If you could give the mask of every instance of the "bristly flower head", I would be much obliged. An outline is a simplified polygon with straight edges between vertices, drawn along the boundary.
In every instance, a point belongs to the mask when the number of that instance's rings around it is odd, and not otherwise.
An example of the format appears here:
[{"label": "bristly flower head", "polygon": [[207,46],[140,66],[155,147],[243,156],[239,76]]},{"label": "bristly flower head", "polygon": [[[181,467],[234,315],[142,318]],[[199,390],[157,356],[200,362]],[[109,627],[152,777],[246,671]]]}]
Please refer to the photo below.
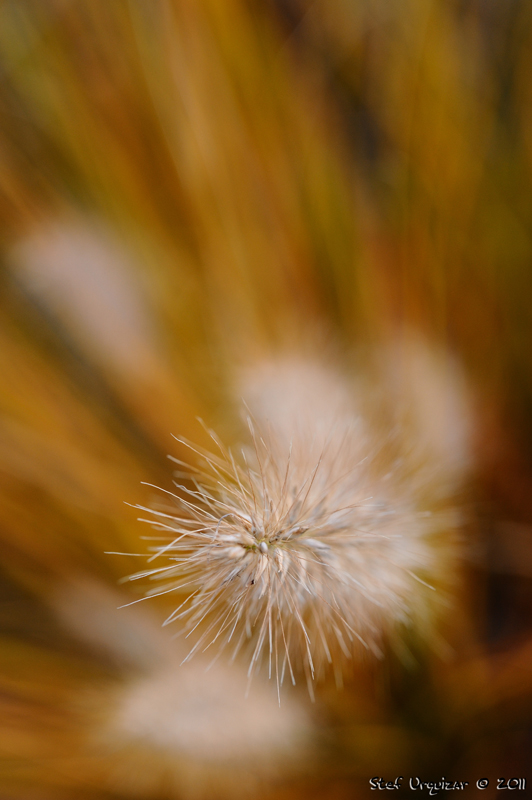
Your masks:
[{"label": "bristly flower head", "polygon": [[390,629],[428,616],[442,562],[442,548],[437,536],[455,526],[454,514],[437,503],[435,509],[427,506],[427,486],[434,482],[434,476],[420,480],[418,472],[430,473],[429,463],[407,464],[404,458],[394,456],[396,433],[384,447],[377,442],[365,420],[354,411],[346,388],[331,371],[308,362],[267,364],[245,382],[252,416],[247,416],[251,444],[236,457],[212,434],[214,453],[189,446],[196,456],[196,467],[187,466],[188,485],[176,484],[176,493],[170,493],[176,509],[145,509],[152,517],[148,521],[158,533],[151,548],[153,567],[129,577],[164,582],[147,592],[149,596],[174,592],[182,597],[164,624],[176,622],[193,641],[187,660],[199,651],[212,650],[215,658],[227,648],[233,656],[247,650],[250,674],[266,660],[270,676],[275,675],[279,687],[287,675],[294,682],[298,673],[304,672],[312,695],[312,680],[332,664],[337,680],[341,680],[342,662],[362,647],[379,655],[383,638]]}]

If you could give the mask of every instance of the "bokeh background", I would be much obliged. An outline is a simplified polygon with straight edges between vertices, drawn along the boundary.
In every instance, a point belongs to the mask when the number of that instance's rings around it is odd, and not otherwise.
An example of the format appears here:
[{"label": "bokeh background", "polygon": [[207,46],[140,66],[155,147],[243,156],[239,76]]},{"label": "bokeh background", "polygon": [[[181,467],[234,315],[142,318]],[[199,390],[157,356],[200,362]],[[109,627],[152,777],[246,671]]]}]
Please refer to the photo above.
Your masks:
[{"label": "bokeh background", "polygon": [[[345,798],[370,796],[368,778],[418,775],[426,780],[490,778],[484,797],[496,796],[496,778],[528,777],[532,735],[532,6],[523,0],[4,0],[0,4],[0,494],[1,579],[0,597],[0,784],[4,798],[179,798],[198,797]],[[367,352],[412,330],[452,352],[467,376],[474,422],[473,465],[465,499],[461,601],[443,633],[446,653],[413,641],[408,660],[391,653],[383,662],[355,665],[342,692],[325,682],[312,705],[302,685],[279,707],[261,684],[246,702],[238,664],[207,676],[199,666],[180,673],[170,638],[161,629],[166,599],[116,610],[133,597],[118,580],[138,567],[134,558],[105,555],[105,551],[138,552],[142,527],[128,503],[150,503],[151,491],[141,481],[172,488],[167,454],[184,457],[172,434],[208,444],[199,416],[230,444],[240,441],[241,425],[233,389],[239,366],[287,347],[332,346],[364,365]]]}]

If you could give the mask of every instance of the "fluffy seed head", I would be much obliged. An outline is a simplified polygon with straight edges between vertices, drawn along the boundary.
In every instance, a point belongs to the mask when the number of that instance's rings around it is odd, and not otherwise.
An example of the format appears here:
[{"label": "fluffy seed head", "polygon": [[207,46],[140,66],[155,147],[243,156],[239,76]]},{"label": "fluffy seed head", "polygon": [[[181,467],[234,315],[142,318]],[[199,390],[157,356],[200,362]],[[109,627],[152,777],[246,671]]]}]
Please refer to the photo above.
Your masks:
[{"label": "fluffy seed head", "polygon": [[[186,636],[193,640],[186,661],[199,651],[212,650],[214,659],[227,648],[233,656],[247,650],[250,674],[266,660],[270,677],[275,674],[278,684],[304,671],[311,691],[312,680],[331,663],[340,681],[343,661],[362,648],[379,654],[383,637],[390,629],[428,615],[442,563],[442,549],[436,537],[456,525],[455,512],[444,507],[431,508],[418,473],[429,466],[408,464],[400,457],[384,459],[366,423],[347,405],[344,391],[337,391],[324,369],[302,366],[305,379],[315,390],[297,416],[294,400],[294,369],[276,369],[278,397],[284,384],[288,397],[284,412],[278,399],[263,418],[259,401],[253,404],[258,416],[248,420],[251,445],[240,452],[238,459],[211,433],[216,453],[193,448],[198,466],[187,468],[188,484],[179,484],[171,497],[175,508],[151,509],[149,522],[156,531],[150,560],[154,566],[130,577],[158,582],[147,594],[177,593],[181,600],[164,624],[179,623]],[[256,387],[262,401],[271,387],[272,375]]]}]

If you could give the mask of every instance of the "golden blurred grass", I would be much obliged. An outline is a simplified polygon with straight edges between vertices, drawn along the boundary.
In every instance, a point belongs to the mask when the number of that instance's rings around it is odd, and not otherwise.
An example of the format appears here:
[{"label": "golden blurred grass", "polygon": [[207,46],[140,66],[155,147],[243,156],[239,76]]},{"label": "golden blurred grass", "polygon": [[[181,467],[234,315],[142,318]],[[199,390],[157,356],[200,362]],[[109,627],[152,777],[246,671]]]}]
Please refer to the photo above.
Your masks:
[{"label": "golden blurred grass", "polygon": [[[504,542],[500,521],[531,524],[531,437],[530,300],[532,289],[531,91],[532,20],[528,5],[438,0],[334,0],[250,3],[243,0],[2,1],[0,35],[1,70],[0,205],[2,262],[0,304],[0,522],[5,580],[2,619],[4,713],[1,734],[8,797],[130,797],[135,791],[108,778],[112,767],[87,752],[88,714],[74,702],[92,687],[125,682],[128,674],[61,627],[49,605],[56,586],[82,575],[113,587],[131,562],[103,555],[105,550],[138,551],[139,527],[123,502],[143,500],[139,481],[168,484],[165,454],[180,454],[171,432],[204,443],[199,415],[231,441],[238,438],[239,420],[231,401],[235,372],[257,354],[331,341],[349,354],[414,327],[451,348],[466,366],[475,397],[481,545]],[[359,784],[361,798],[374,771],[460,770],[468,780],[475,770],[522,770],[530,729],[531,680],[515,681],[528,671],[532,565],[523,546],[521,578],[486,577],[484,567],[471,567],[467,602],[475,611],[460,631],[447,633],[459,651],[447,664],[420,650],[409,669],[391,659],[379,668],[362,667],[341,696],[330,686],[322,687],[315,724],[322,755],[310,778],[299,776],[268,790],[287,797],[348,797]],[[147,785],[142,796],[178,797],[185,791],[175,776]],[[90,282],[92,251],[107,264]],[[71,264],[84,251],[87,259],[77,271]]]}]

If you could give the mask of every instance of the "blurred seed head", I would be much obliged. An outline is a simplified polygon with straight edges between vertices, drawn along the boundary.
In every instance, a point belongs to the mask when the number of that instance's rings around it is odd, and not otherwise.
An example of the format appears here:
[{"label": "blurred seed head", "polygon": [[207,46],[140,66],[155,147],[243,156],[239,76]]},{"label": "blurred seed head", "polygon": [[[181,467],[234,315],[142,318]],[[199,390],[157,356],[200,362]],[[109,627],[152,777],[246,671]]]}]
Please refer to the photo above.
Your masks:
[{"label": "blurred seed head", "polygon": [[10,250],[9,259],[13,274],[32,298],[60,320],[81,344],[94,353],[107,365],[126,373],[142,374],[154,359],[156,347],[152,322],[141,292],[139,277],[128,256],[101,226],[87,221],[57,219],[41,225],[16,243]]},{"label": "blurred seed head", "polygon": [[133,796],[142,797],[163,791],[170,797],[211,797],[232,798],[246,796],[257,790],[259,780],[264,784],[297,769],[301,758],[308,756],[314,729],[311,719],[295,695],[286,697],[281,709],[276,705],[271,684],[259,678],[245,697],[246,675],[242,666],[217,664],[209,668],[209,659],[198,657],[193,663],[179,666],[188,651],[182,643],[169,641],[148,610],[139,606],[118,610],[124,601],[122,596],[98,581],[79,576],[57,587],[50,603],[62,625],[91,651],[118,670],[119,680],[100,681],[84,689],[75,706],[82,711],[86,722],[85,758],[93,758],[93,768],[108,789],[125,790]]}]

